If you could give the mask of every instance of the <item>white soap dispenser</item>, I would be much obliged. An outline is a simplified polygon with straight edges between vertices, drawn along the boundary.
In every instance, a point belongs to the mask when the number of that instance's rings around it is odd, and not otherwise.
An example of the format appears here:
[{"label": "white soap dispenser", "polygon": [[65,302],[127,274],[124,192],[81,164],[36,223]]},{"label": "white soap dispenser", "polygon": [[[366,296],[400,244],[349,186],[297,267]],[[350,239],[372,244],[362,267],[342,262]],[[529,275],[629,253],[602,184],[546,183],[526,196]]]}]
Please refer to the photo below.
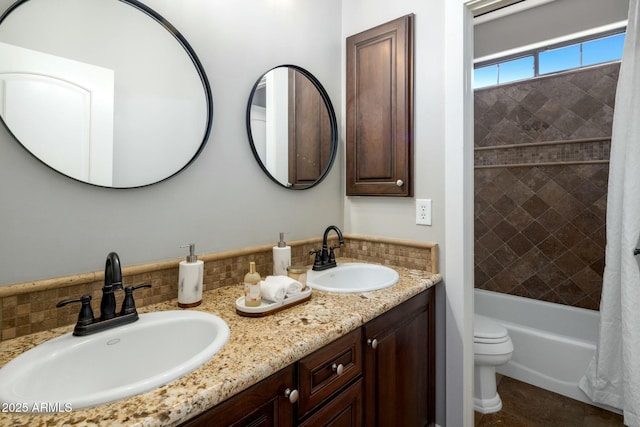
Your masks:
[{"label": "white soap dispenser", "polygon": [[273,275],[288,276],[287,268],[291,265],[291,247],[286,245],[284,238],[284,232],[280,232],[280,239],[277,245],[273,247]]},{"label": "white soap dispenser", "polygon": [[202,260],[198,260],[195,254],[195,244],[191,243],[180,247],[184,248],[189,247],[189,254],[184,261],[179,262],[178,293],[178,306],[182,308],[190,308],[200,305],[202,301],[203,283],[203,269],[204,263]]}]

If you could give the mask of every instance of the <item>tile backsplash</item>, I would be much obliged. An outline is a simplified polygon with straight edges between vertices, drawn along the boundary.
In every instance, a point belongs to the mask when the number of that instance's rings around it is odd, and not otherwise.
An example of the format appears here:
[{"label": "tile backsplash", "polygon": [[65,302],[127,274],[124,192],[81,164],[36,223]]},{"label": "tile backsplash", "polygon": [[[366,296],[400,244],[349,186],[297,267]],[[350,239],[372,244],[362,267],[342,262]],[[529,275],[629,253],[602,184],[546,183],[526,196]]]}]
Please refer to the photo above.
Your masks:
[{"label": "tile backsplash", "polygon": [[[92,296],[94,310],[98,310],[103,280],[102,271],[0,287],[0,340],[5,340],[62,326],[75,324],[80,307],[75,303],[61,308],[54,307],[58,301],[87,294]],[[367,261],[429,271],[437,273],[437,244],[345,234],[345,246],[336,251],[336,255]],[[250,261],[255,261],[257,270],[263,277],[272,273],[272,245],[256,247],[198,256],[205,262],[203,283],[205,291],[242,282]],[[178,266],[180,260],[167,261],[129,267],[123,266],[123,281],[125,286],[149,283],[153,288],[137,290],[135,294],[136,306],[141,307],[177,298]],[[310,265],[313,261],[309,251],[321,248],[321,238],[289,242],[292,248],[292,265]],[[337,240],[333,235],[329,242],[337,247]],[[118,299],[118,307],[121,302],[121,295]]]}]

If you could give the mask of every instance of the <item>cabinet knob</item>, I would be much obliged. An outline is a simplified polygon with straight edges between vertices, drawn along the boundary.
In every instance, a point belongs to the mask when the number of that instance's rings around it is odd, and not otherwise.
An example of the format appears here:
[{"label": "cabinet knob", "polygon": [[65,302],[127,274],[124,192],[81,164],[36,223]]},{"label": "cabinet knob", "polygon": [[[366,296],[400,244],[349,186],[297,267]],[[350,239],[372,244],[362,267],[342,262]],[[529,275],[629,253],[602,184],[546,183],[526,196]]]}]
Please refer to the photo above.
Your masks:
[{"label": "cabinet knob", "polygon": [[367,346],[368,344],[371,348],[376,349],[378,345],[378,343],[377,339],[368,339],[367,342]]},{"label": "cabinet knob", "polygon": [[294,403],[298,401],[299,393],[296,389],[292,390],[288,388],[284,391],[284,397],[288,399],[290,403]]},{"label": "cabinet knob", "polygon": [[335,362],[332,366],[332,370],[335,371],[338,376],[342,375],[344,370],[344,366],[341,364],[336,365]]},{"label": "cabinet knob", "polygon": [[396,182],[396,184],[398,187],[402,187],[404,183],[403,180],[398,179]]}]

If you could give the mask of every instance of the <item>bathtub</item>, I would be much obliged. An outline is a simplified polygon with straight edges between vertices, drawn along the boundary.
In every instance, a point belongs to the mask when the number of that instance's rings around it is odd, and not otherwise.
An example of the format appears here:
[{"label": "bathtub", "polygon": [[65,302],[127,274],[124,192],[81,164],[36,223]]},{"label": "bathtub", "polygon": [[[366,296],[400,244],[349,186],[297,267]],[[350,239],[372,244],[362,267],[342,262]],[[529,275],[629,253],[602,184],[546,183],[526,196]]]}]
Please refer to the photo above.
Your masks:
[{"label": "bathtub", "polygon": [[[584,392],[578,388],[578,383],[585,373],[588,365],[595,354],[600,316],[598,311],[579,308],[478,289],[474,289],[475,313],[495,319],[506,327],[514,346],[514,351],[510,362],[497,368],[498,373],[574,399],[595,405]],[[617,411],[610,407],[596,405],[609,410]]]}]

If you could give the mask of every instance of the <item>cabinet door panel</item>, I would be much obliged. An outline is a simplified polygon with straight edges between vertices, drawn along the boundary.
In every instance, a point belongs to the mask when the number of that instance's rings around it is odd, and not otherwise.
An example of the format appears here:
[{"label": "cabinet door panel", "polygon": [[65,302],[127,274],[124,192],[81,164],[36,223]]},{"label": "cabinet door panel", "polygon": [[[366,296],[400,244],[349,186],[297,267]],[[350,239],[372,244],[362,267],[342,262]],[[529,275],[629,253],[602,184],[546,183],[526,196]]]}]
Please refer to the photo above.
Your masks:
[{"label": "cabinet door panel", "polygon": [[435,422],[435,337],[433,295],[433,287],[370,322],[364,326],[365,332],[364,340],[376,340],[376,349],[368,344],[365,353],[365,426],[384,426],[395,425],[423,427]]},{"label": "cabinet door panel", "polygon": [[288,140],[289,150],[288,163],[289,183],[294,188],[306,188],[312,185],[321,177],[331,160],[332,129],[325,101],[312,81],[295,69],[289,69],[289,136]]},{"label": "cabinet door panel", "polygon": [[413,142],[413,16],[411,14],[347,38],[347,74],[346,83],[347,99],[346,126],[347,195],[412,196]]},{"label": "cabinet door panel", "polygon": [[220,426],[243,427],[269,427],[274,426],[289,427],[293,426],[293,406],[284,395],[285,390],[292,387],[294,383],[294,367],[291,365],[235,396],[190,420],[181,425],[185,427],[201,427]]}]

